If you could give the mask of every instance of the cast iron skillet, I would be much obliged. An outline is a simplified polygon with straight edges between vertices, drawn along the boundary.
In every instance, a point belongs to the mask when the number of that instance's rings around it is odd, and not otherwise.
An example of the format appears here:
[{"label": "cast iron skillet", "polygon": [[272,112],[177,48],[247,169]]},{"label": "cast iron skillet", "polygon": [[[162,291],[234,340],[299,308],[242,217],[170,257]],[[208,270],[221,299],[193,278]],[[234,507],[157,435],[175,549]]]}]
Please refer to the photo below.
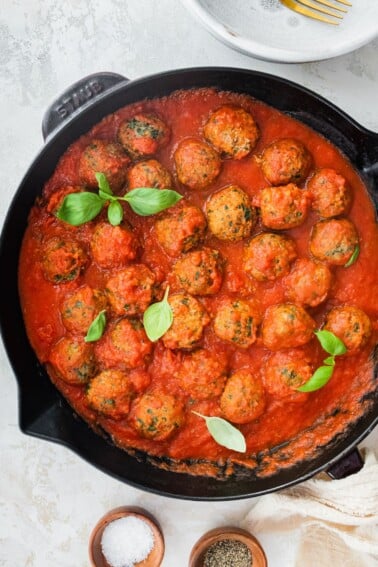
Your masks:
[{"label": "cast iron skillet", "polygon": [[[253,71],[228,68],[197,68],[169,72],[130,82],[121,76],[110,73],[102,73],[86,77],[71,87],[49,108],[43,121],[43,133],[46,143],[26,174],[12,202],[3,227],[0,244],[0,266],[3,289],[0,322],[4,344],[19,385],[19,421],[21,430],[26,434],[63,444],[103,471],[133,486],[168,496],[198,500],[229,500],[259,495],[289,486],[304,480],[325,469],[336,478],[361,466],[354,448],[374,427],[378,420],[378,387],[370,410],[343,436],[335,439],[325,447],[314,460],[301,462],[268,478],[258,478],[252,473],[240,478],[230,478],[226,481],[171,472],[153,467],[142,454],[138,459],[115,447],[104,438],[94,433],[81,418],[77,416],[52,384],[31,348],[25,330],[19,302],[17,279],[19,252],[30,208],[53,172],[60,157],[69,145],[106,115],[127,104],[146,98],[160,97],[178,89],[214,86],[222,89],[249,94],[309,125],[339,147],[355,166],[363,178],[377,206],[378,153],[378,135],[365,129],[340,110],[316,94],[284,79]],[[351,453],[355,460],[346,459]]]}]

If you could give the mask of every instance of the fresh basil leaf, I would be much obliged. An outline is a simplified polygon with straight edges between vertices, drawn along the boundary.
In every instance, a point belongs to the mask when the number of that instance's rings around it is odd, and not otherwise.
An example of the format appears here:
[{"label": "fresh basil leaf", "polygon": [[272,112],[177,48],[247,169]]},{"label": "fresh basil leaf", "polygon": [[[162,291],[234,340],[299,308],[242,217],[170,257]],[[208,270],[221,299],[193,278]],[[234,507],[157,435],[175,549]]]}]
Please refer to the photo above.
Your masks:
[{"label": "fresh basil leaf", "polygon": [[102,337],[106,324],[105,310],[102,310],[93,321],[90,326],[84,339],[86,343],[87,342],[94,342],[98,340]]},{"label": "fresh basil leaf", "polygon": [[218,417],[209,417],[201,414],[193,410],[192,412],[205,420],[209,432],[215,441],[220,445],[232,450],[244,453],[246,452],[246,442],[244,436],[239,429],[235,427],[225,419]]},{"label": "fresh basil leaf", "polygon": [[148,338],[153,342],[155,342],[163,336],[171,326],[173,321],[173,312],[167,300],[169,291],[169,285],[166,289],[164,297],[162,301],[153,304],[148,307],[144,313],[143,318],[143,325]]},{"label": "fresh basil leaf", "polygon": [[324,361],[323,360],[324,364],[331,366],[334,366],[335,364],[335,357],[333,356],[329,356],[331,357],[327,357]]},{"label": "fresh basil leaf", "polygon": [[118,198],[113,195],[111,195],[99,189],[98,193],[100,198],[105,202],[110,201],[116,201],[117,199]]},{"label": "fresh basil leaf", "polygon": [[155,214],[168,208],[178,202],[183,196],[173,190],[167,189],[143,188],[136,188],[127,193],[121,198],[128,202],[134,212],[141,216],[147,216]]},{"label": "fresh basil leaf", "polygon": [[310,379],[303,385],[296,390],[303,392],[311,392],[319,389],[325,386],[330,379],[334,371],[334,366],[320,366],[314,373]]},{"label": "fresh basil leaf", "polygon": [[348,261],[344,266],[344,267],[348,267],[354,264],[357,260],[359,256],[360,250],[360,249],[359,245],[357,245],[352,255]]},{"label": "fresh basil leaf", "polygon": [[79,192],[77,193],[72,193],[66,196],[56,214],[58,218],[74,226],[78,226],[93,219],[99,214],[104,204],[103,200],[96,193],[86,192]]},{"label": "fresh basil leaf", "polygon": [[111,189],[108,181],[104,173],[98,172],[95,175],[98,185],[100,191],[108,195],[113,195],[113,193]]},{"label": "fresh basil leaf", "polygon": [[331,332],[326,330],[322,330],[318,331],[315,331],[315,335],[316,335],[323,349],[328,353],[334,356],[344,354],[347,350],[343,342]]},{"label": "fresh basil leaf", "polygon": [[117,200],[113,200],[110,204],[108,208],[108,219],[110,223],[114,226],[116,226],[120,224],[123,218],[123,209],[121,204]]}]

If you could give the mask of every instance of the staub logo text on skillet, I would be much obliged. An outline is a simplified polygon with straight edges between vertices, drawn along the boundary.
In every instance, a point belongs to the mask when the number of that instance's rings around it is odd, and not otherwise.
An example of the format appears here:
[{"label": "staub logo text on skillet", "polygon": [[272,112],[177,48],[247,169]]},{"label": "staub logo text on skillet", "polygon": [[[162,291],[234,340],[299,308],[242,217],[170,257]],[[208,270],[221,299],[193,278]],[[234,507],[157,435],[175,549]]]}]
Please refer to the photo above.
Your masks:
[{"label": "staub logo text on skillet", "polygon": [[104,85],[98,80],[90,80],[68,95],[64,96],[55,107],[55,111],[59,114],[60,118],[64,119],[89,100],[104,90]]}]

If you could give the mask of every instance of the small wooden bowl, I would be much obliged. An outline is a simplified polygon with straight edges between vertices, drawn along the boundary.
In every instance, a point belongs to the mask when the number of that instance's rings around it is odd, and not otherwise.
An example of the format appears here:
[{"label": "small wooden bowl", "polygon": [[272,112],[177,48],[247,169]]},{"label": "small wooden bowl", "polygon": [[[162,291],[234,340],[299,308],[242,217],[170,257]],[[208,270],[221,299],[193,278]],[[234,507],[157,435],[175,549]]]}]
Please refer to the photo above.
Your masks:
[{"label": "small wooden bowl", "polygon": [[106,526],[111,522],[126,516],[134,516],[147,523],[152,530],[154,538],[154,546],[147,558],[134,565],[137,567],[159,567],[163,559],[165,548],[163,535],[159,525],[155,518],[148,512],[142,508],[129,506],[121,506],[110,511],[101,518],[95,526],[91,534],[89,544],[89,555],[91,567],[111,567],[104,557],[101,547],[101,541],[103,532]]},{"label": "small wooden bowl", "polygon": [[220,528],[212,529],[203,535],[196,543],[192,549],[189,561],[189,567],[203,567],[206,552],[210,546],[219,541],[226,540],[236,540],[241,542],[247,546],[251,553],[253,567],[267,567],[267,560],[263,549],[257,539],[247,531],[236,527],[222,527]]}]

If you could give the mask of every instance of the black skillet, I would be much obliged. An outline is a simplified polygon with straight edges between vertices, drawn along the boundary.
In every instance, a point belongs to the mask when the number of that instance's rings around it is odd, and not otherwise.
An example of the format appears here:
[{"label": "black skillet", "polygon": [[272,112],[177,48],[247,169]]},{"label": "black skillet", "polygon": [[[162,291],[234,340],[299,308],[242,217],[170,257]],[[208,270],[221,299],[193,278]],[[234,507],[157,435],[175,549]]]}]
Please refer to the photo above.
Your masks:
[{"label": "black skillet", "polygon": [[0,268],[2,276],[2,297],[0,322],[3,340],[19,386],[19,424],[23,433],[65,445],[99,469],[133,486],[167,496],[197,500],[229,500],[260,495],[298,483],[325,469],[335,478],[356,471],[362,464],[354,447],[372,431],[378,420],[378,387],[368,412],[343,435],[325,446],[315,459],[301,462],[268,478],[259,478],[252,474],[221,480],[170,472],[151,465],[144,455],[131,456],[92,431],[82,419],[78,417],[51,383],[43,367],[37,360],[26,335],[19,300],[17,282],[18,259],[23,235],[26,228],[29,210],[54,170],[60,157],[70,144],[105,116],[130,103],[146,98],[160,97],[178,89],[213,86],[221,89],[248,94],[298,119],[320,133],[343,151],[361,175],[376,206],[378,199],[378,135],[362,127],[343,112],[313,92],[282,78],[247,70],[227,68],[197,68],[168,72],[130,82],[122,76],[110,73],[100,73],[83,79],[68,89],[48,110],[43,121],[43,135],[46,143],[26,174],[10,206],[2,231],[0,245]]}]

